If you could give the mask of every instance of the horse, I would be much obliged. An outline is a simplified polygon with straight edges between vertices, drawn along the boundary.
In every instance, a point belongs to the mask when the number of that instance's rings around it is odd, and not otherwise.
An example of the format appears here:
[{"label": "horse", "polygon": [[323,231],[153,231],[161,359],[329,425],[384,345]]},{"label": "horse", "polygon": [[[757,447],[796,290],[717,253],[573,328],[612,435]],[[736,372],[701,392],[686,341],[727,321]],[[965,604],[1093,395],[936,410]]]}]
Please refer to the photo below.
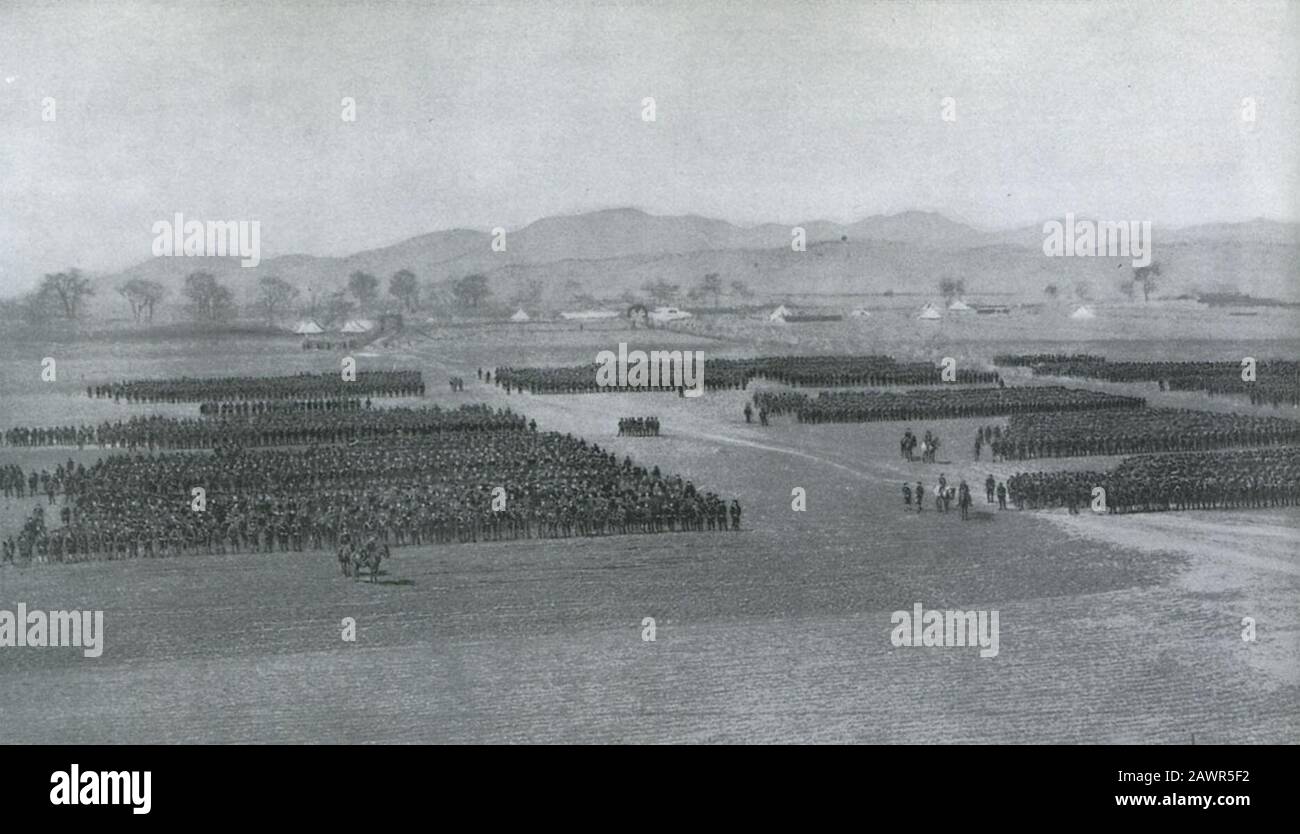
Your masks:
[{"label": "horse", "polygon": [[355,581],[359,579],[362,566],[366,567],[369,572],[369,581],[373,583],[377,582],[380,565],[383,559],[391,555],[387,544],[383,544],[372,540],[362,547],[356,548],[352,554],[352,577]]}]

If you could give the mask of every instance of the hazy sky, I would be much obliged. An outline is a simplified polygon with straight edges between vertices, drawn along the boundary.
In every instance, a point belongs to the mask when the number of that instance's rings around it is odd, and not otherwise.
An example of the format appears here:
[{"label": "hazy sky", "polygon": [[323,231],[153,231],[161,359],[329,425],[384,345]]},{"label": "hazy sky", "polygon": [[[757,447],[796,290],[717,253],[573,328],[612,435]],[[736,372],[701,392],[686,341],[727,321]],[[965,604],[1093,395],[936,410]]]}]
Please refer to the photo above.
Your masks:
[{"label": "hazy sky", "polygon": [[[151,224],[180,210],[192,219],[260,219],[263,258],[288,253],[343,254],[445,227],[515,227],[547,215],[629,205],[660,213],[695,213],[740,222],[842,220],[921,207],[989,228],[1031,223],[1066,212],[1175,225],[1256,217],[1300,220],[1300,4],[1074,2],[852,3],[771,2],[432,4],[267,2],[252,3],[0,3],[0,293],[24,288],[55,268],[117,269],[150,256]],[[956,99],[956,122],[941,120],[941,99]],[[356,99],[356,122],[341,119],[344,96]],[[1255,124],[1242,122],[1242,99],[1256,101]],[[656,122],[641,120],[645,97],[656,99]],[[55,98],[55,121],[42,121],[42,100]]]}]

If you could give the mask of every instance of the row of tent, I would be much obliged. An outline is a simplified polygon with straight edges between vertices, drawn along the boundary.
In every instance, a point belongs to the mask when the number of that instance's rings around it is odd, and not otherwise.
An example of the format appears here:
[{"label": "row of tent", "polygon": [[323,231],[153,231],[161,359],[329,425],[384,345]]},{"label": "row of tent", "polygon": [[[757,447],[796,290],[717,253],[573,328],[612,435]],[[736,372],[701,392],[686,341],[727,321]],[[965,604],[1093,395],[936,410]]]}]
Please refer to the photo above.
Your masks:
[{"label": "row of tent", "polygon": [[[614,311],[585,311],[576,313],[561,313],[561,318],[568,320],[585,320],[614,318],[620,315]],[[349,320],[339,332],[350,334],[367,333],[374,329],[374,322],[363,319]],[[326,332],[315,321],[304,320],[295,327],[294,333],[298,335],[318,335]],[[932,303],[926,303],[916,317],[921,320],[937,320],[942,318],[942,312]],[[768,322],[785,323],[788,317],[795,315],[784,305],[780,305],[768,315]],[[1089,307],[1081,305],[1071,313],[1070,318],[1076,320],[1092,320],[1097,316]],[[975,310],[961,300],[956,300],[947,306],[948,311],[958,313],[969,313]],[[508,320],[518,323],[531,321],[532,317],[520,307]],[[860,306],[849,313],[851,318],[868,318],[873,314]],[[662,308],[665,319],[689,316],[672,308]]]},{"label": "row of tent", "polygon": [[[943,316],[939,309],[932,303],[926,303],[917,315],[917,319],[924,320],[940,320]],[[776,323],[784,323],[793,313],[784,305],[779,305],[768,317],[768,321]],[[1071,313],[1070,318],[1076,320],[1086,320],[1093,319],[1097,316],[1089,307],[1081,305]],[[960,300],[954,300],[947,308],[949,312],[962,313],[974,313],[975,309]],[[850,312],[850,318],[866,318],[871,316],[870,312],[864,308],[859,307]]]},{"label": "row of tent", "polygon": [[[352,319],[345,323],[339,332],[347,334],[361,334],[371,332],[375,327],[374,321],[365,319]],[[318,335],[323,334],[327,331],[313,320],[304,319],[297,324],[293,331],[295,335]]]},{"label": "row of tent", "polygon": [[[924,320],[937,320],[943,317],[940,311],[931,303],[926,303],[916,318]],[[1074,320],[1089,320],[1097,318],[1095,312],[1086,305],[1080,305],[1068,316]],[[976,312],[973,308],[957,299],[948,306],[949,311],[961,313]]]}]

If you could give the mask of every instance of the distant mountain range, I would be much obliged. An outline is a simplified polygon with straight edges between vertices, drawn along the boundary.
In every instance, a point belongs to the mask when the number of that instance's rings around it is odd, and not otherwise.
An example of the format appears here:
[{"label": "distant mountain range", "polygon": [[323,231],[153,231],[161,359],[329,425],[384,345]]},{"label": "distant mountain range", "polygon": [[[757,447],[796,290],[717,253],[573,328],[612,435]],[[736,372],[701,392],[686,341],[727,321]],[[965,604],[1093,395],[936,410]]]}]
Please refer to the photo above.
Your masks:
[{"label": "distant mountain range", "polygon": [[[871,217],[848,225],[816,220],[805,223],[807,251],[792,251],[792,226],[769,223],[749,228],[695,215],[658,216],[629,208],[545,218],[505,234],[505,252],[493,252],[491,231],[458,229],[428,233],[388,246],[339,257],[288,255],[264,259],[257,267],[243,268],[232,258],[151,258],[116,274],[95,276],[103,294],[131,278],[153,279],[173,288],[173,307],[185,274],[204,269],[232,288],[242,304],[253,300],[259,278],[274,274],[300,287],[304,301],[313,290],[318,297],[346,285],[349,274],[360,269],[384,281],[397,270],[411,269],[433,294],[442,296],[450,282],[475,272],[487,275],[495,300],[507,301],[536,280],[548,304],[561,304],[580,294],[612,300],[659,280],[682,286],[683,293],[708,273],[720,273],[724,287],[740,281],[760,297],[794,297],[804,293],[936,292],[941,279],[962,280],[969,295],[1007,295],[1041,301],[1046,285],[1056,285],[1061,298],[1120,298],[1121,284],[1132,277],[1131,258],[1044,256],[1042,224],[1005,231],[980,230],[928,211]],[[1300,225],[1261,220],[1154,230],[1154,258],[1161,263],[1160,296],[1201,291],[1232,291],[1286,299],[1300,299]]]}]

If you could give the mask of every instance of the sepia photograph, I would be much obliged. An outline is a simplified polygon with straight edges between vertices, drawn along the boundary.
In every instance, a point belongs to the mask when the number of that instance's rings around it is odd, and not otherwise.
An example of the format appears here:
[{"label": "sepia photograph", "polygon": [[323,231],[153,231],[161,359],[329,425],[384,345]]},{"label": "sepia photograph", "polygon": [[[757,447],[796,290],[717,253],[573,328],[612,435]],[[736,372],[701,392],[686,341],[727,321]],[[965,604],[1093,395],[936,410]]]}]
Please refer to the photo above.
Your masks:
[{"label": "sepia photograph", "polygon": [[[0,17],[0,745],[328,745],[1296,745],[1300,740],[1300,10],[1296,1],[870,0],[388,2],[8,1]],[[112,778],[66,756],[38,799],[48,805],[120,803],[149,814],[149,781]],[[1230,785],[1181,785],[1209,805],[1249,804],[1250,784],[1221,759]],[[1162,791],[1118,758],[1101,798]]]}]

